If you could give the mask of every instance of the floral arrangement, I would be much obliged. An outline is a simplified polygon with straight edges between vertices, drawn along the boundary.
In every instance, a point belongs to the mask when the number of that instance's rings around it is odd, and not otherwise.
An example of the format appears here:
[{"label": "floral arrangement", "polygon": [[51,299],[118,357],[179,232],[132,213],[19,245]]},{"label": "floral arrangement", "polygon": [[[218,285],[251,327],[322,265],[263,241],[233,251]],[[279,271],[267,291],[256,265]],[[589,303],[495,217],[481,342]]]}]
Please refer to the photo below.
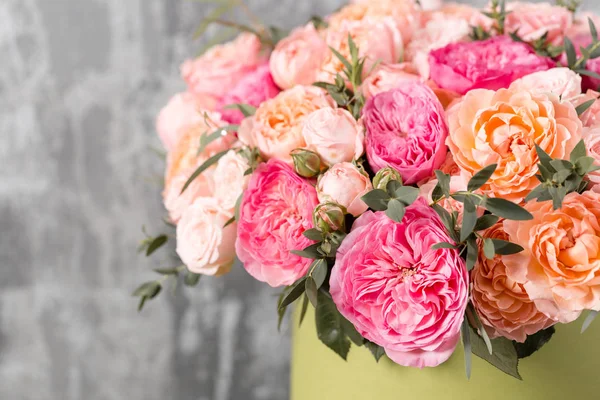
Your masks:
[{"label": "floral arrangement", "polygon": [[[195,286],[201,275],[218,276],[228,273],[237,257],[252,277],[282,291],[277,306],[280,322],[289,306],[298,301],[301,322],[310,304],[315,307],[317,334],[322,342],[345,359],[352,344],[367,347],[378,361],[384,355],[402,366],[435,367],[448,359],[462,339],[468,377],[473,353],[520,380],[518,361],[540,349],[553,336],[555,323],[571,323],[587,312],[583,331],[600,311],[600,103],[600,42],[596,28],[599,16],[577,12],[576,1],[560,1],[555,4],[493,1],[484,9],[440,1],[394,0],[356,0],[326,18],[316,18],[289,33],[256,23],[256,17],[238,0],[222,0],[201,29],[214,22],[243,31],[233,41],[215,46],[180,68],[188,90],[174,96],[158,116],[157,131],[168,154],[163,196],[169,222],[176,230],[176,248],[182,267],[155,270],[164,278],[142,284],[135,292],[142,306],[160,293],[164,280],[181,275],[186,285]],[[141,247],[149,256],[169,239],[167,234],[146,237]],[[245,25],[225,19],[234,6],[244,9],[252,21]]]}]

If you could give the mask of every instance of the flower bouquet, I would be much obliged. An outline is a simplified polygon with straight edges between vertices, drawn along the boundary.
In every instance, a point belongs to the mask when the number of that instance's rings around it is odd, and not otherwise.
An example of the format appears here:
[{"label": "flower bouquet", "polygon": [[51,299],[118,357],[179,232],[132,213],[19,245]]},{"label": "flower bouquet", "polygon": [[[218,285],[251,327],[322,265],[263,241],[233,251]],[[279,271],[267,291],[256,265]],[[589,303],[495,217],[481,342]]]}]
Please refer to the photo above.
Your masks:
[{"label": "flower bouquet", "polygon": [[[239,24],[226,20],[226,12],[236,5],[251,12],[236,0],[223,0],[210,21],[241,29],[235,40],[215,46],[180,68],[188,90],[173,97],[158,117],[157,131],[168,153],[163,195],[169,221],[176,229],[176,251],[183,264],[180,268],[156,270],[166,278],[182,275],[186,285],[194,286],[202,275],[226,275],[237,257],[251,277],[282,290],[277,306],[280,322],[289,307],[298,302],[299,323],[313,306],[317,336],[323,344],[346,360],[352,345],[367,348],[378,361],[384,355],[398,365],[421,368],[440,366],[462,347],[467,378],[470,374],[473,354],[519,380],[518,362],[551,341],[556,324],[571,324],[585,312],[584,331],[600,310],[600,110],[597,90],[600,85],[600,48],[595,15],[576,13],[576,1],[534,4],[493,0],[482,10],[459,4],[411,0],[356,0],[333,14],[287,32],[253,23]],[[163,280],[146,282],[135,291],[140,307],[160,293]],[[142,247],[149,256],[168,240],[166,235],[145,238]]]}]

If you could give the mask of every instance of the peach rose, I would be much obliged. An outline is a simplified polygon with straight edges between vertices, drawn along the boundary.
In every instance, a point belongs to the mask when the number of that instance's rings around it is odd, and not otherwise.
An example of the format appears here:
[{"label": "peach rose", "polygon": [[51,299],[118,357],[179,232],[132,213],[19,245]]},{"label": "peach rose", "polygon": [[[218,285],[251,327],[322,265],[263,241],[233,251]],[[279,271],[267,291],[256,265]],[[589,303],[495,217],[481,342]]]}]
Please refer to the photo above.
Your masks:
[{"label": "peach rose", "polygon": [[[600,165],[600,125],[592,128],[584,128],[583,132],[583,136],[588,156],[593,157],[596,161],[595,165]],[[591,186],[597,186],[600,182],[600,171],[595,171],[587,175],[590,182]]]},{"label": "peach rose", "polygon": [[[403,49],[402,36],[394,22],[390,17],[377,19],[373,18],[366,18],[359,21],[345,21],[336,29],[329,28],[327,32],[326,41],[329,46],[337,51],[347,59],[351,59],[348,41],[348,36],[352,37],[358,48],[360,57],[367,57],[363,70],[365,77],[377,62],[394,64],[401,60]],[[344,66],[340,60],[330,51],[328,51],[318,76],[318,80],[329,82],[333,82],[335,76],[343,70]]]},{"label": "peach rose", "polygon": [[219,99],[226,95],[244,76],[266,62],[269,54],[264,52],[260,41],[254,34],[242,33],[233,41],[213,47],[197,59],[184,62],[181,67],[181,73],[188,86],[189,90],[199,95],[213,97]]},{"label": "peach rose", "polygon": [[305,142],[309,149],[317,153],[325,164],[329,166],[345,161],[348,162],[357,159],[363,154],[364,148],[364,130],[347,110],[339,108],[323,108],[312,113],[306,118],[302,132]]},{"label": "peach rose", "polygon": [[224,226],[233,215],[230,211],[223,210],[220,206],[218,200],[209,198],[200,198],[195,201],[184,213],[177,227],[177,254],[190,271],[199,274],[217,276],[228,273],[235,259],[235,250],[236,228],[235,224]]},{"label": "peach rose", "polygon": [[163,193],[163,202],[169,216],[169,220],[173,223],[177,224],[186,210],[193,204],[195,200],[201,197],[212,197],[214,192],[214,182],[213,175],[214,169],[209,169],[195,179],[182,194],[181,190],[189,178],[194,173],[195,168],[189,168],[188,170],[184,170],[173,177],[168,186],[165,186]]},{"label": "peach rose", "polygon": [[272,53],[270,59],[270,67],[271,73],[276,84],[283,89],[289,89],[297,85],[309,85],[313,83],[317,80],[317,75],[328,51],[327,45],[324,39],[321,35],[315,28],[313,24],[309,24],[305,26],[295,29],[290,35],[279,42]]},{"label": "peach rose", "polygon": [[[473,287],[472,294],[472,300],[481,321],[486,327],[489,334],[493,338],[502,336],[522,343],[527,339],[527,335],[531,335],[554,324],[554,322],[539,311],[527,294],[523,285],[512,280],[508,275],[507,269],[502,260],[502,256],[496,256],[492,259],[487,259],[481,250],[479,254],[479,259],[471,273],[471,279]],[[508,235],[503,231],[502,221],[485,232],[483,236],[490,239],[509,240]]]},{"label": "peach rose", "polygon": [[517,203],[522,201],[532,189],[539,185],[536,175],[538,159],[535,147],[536,143],[553,158],[566,159],[574,147],[582,138],[582,125],[572,104],[560,101],[557,96],[549,94],[536,94],[503,89],[496,91],[477,89],[466,94],[463,99],[448,111],[449,129],[450,134],[447,143],[464,178],[468,180],[477,172],[491,164],[498,163],[498,168],[489,181],[482,188],[484,193],[493,197],[500,197]]},{"label": "peach rose", "polygon": [[214,183],[214,197],[218,200],[221,207],[225,210],[234,210],[237,200],[246,188],[249,180],[250,176],[245,174],[249,167],[248,161],[235,150],[231,150],[218,161],[213,175]]},{"label": "peach rose", "polygon": [[442,164],[438,169],[445,173],[452,176],[459,175],[461,170],[460,169],[454,160],[454,159],[451,153],[447,153],[445,161]]},{"label": "peach rose", "polygon": [[585,103],[591,100],[596,100],[591,107],[587,109],[584,113],[579,116],[585,128],[586,127],[594,127],[600,124],[600,101],[596,101],[600,98],[600,93],[593,90],[589,90],[584,94],[580,95],[573,99],[571,101],[575,107]]},{"label": "peach rose", "polygon": [[342,25],[348,21],[361,21],[368,18],[375,20],[379,19],[390,18],[401,34],[401,38],[406,45],[411,39],[413,33],[420,21],[420,12],[415,0],[359,0],[353,2],[329,17],[328,20],[331,29],[339,31]]},{"label": "peach rose", "polygon": [[367,210],[368,206],[362,201],[361,197],[373,189],[371,182],[367,174],[358,168],[353,163],[344,162],[335,165],[319,178],[317,186],[317,195],[321,203],[330,202],[336,203],[345,207],[348,213],[358,217]]},{"label": "peach rose", "polygon": [[418,75],[418,71],[413,67],[411,63],[400,63],[398,64],[381,64],[365,79],[361,87],[363,95],[368,99],[378,94],[392,89],[398,86],[403,82],[408,81],[422,81],[421,77]]},{"label": "peach rose", "polygon": [[273,158],[279,159],[291,165],[293,161],[289,153],[294,149],[306,146],[302,132],[304,122],[307,116],[318,109],[335,107],[332,99],[327,96],[324,91],[316,87],[304,86],[297,86],[284,91],[272,99],[266,101],[261,104],[250,122],[244,122],[245,126],[239,137],[245,144],[258,147],[262,156],[267,160]]},{"label": "peach rose", "polygon": [[508,13],[505,23],[505,28],[507,32],[514,32],[518,30],[519,35],[525,42],[531,42],[541,38],[544,34],[548,34],[548,42],[555,45],[562,45],[565,31],[570,28],[572,21],[572,13],[564,7],[552,5],[548,3],[507,2],[507,8]]},{"label": "peach rose", "polygon": [[530,221],[504,221],[504,228],[511,240],[525,248],[523,252],[509,256],[502,256],[508,276],[514,281],[523,285],[527,293],[540,311],[557,322],[568,323],[578,318],[583,310],[593,310],[600,311],[600,194],[589,191],[582,194],[572,193],[566,196],[561,209],[553,210],[552,201],[527,203],[526,208],[535,218]]},{"label": "peach rose", "polygon": [[514,81],[508,88],[515,91],[529,91],[536,94],[551,93],[561,98],[559,99],[568,101],[582,94],[581,89],[582,80],[581,76],[568,68],[555,68],[548,70],[535,72]]}]

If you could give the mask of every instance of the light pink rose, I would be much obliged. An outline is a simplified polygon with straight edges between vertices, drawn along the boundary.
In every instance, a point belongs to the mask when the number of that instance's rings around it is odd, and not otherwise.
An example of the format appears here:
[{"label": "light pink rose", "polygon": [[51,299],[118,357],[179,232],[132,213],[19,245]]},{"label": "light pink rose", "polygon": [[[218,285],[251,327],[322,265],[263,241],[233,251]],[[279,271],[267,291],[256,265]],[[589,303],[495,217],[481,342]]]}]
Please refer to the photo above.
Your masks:
[{"label": "light pink rose", "polygon": [[547,41],[554,45],[562,45],[565,31],[571,27],[573,17],[571,12],[564,7],[553,5],[546,3],[514,2],[507,2],[506,8],[508,12],[505,23],[506,32],[513,32],[518,31],[518,35],[526,42],[532,42],[540,38],[545,34],[548,34]]},{"label": "light pink rose", "polygon": [[365,212],[369,208],[360,197],[371,191],[373,187],[369,178],[365,172],[360,170],[353,163],[343,162],[335,165],[319,178],[317,186],[317,192],[320,203],[333,202],[345,207],[348,213],[356,217]]},{"label": "light pink rose", "polygon": [[463,95],[473,89],[482,88],[495,90],[508,87],[514,80],[534,72],[550,69],[556,64],[550,59],[537,55],[528,44],[513,41],[510,37],[499,36],[487,40],[452,44],[432,51],[429,56],[431,79],[442,88],[451,90]]},{"label": "light pink rose", "polygon": [[[600,125],[592,128],[584,128],[583,133],[583,138],[586,145],[587,153],[588,156],[592,157],[596,160],[595,164],[600,166]],[[600,182],[600,171],[595,171],[587,175],[590,182],[589,187],[593,186],[597,186]]]},{"label": "light pink rose", "polygon": [[220,111],[223,116],[223,119],[233,124],[239,124],[244,117],[241,111],[233,109],[226,109],[225,107],[232,104],[248,104],[254,107],[258,107],[263,102],[276,96],[280,91],[273,80],[267,63],[255,71],[248,74],[239,81],[231,91],[224,96],[220,103]]},{"label": "light pink rose", "polygon": [[493,20],[481,13],[479,9],[465,4],[461,4],[453,2],[445,2],[440,9],[422,13],[422,25],[425,25],[430,20],[442,17],[457,18],[465,20],[470,26],[477,27],[481,27],[488,32],[495,22]]},{"label": "light pink rose", "polygon": [[302,133],[308,149],[318,153],[324,163],[329,166],[346,161],[348,162],[357,159],[363,154],[364,130],[347,110],[339,108],[323,108],[308,115],[304,123]]},{"label": "light pink rose", "polygon": [[399,171],[405,184],[413,184],[433,175],[433,171],[443,163],[446,155],[447,149],[444,143],[448,134],[448,130],[442,106],[431,89],[424,84],[413,82],[407,82],[392,90],[377,95],[368,101],[363,111],[362,121],[366,130],[366,151],[369,164],[375,173],[388,165]]},{"label": "light pink rose", "polygon": [[595,127],[600,125],[600,101],[597,100],[600,98],[600,93],[592,90],[588,90],[585,94],[580,95],[573,99],[571,99],[572,104],[577,107],[591,100],[595,100],[595,102],[583,113],[579,116],[582,122],[584,127]]},{"label": "light pink rose", "polygon": [[[337,51],[347,59],[351,59],[348,41],[348,36],[352,38],[359,50],[359,57],[365,57],[366,60],[363,71],[365,78],[377,62],[393,64],[401,61],[403,50],[402,35],[391,17],[383,18],[368,18],[358,21],[344,21],[338,29],[329,28],[327,32],[326,41],[329,46]],[[342,72],[344,65],[332,52],[328,51],[318,76],[318,80],[329,82],[333,82],[337,74]]]},{"label": "light pink rose", "polygon": [[213,177],[214,183],[214,198],[217,199],[221,207],[225,210],[234,210],[237,200],[246,188],[249,180],[250,176],[245,174],[249,167],[248,161],[234,150],[229,150],[218,162],[214,171]]},{"label": "light pink rose", "polygon": [[198,96],[192,93],[186,92],[177,94],[171,98],[166,106],[159,113],[156,123],[156,129],[165,149],[170,150],[174,147],[179,138],[186,129],[203,122],[204,118],[204,113],[213,109],[216,105],[214,99],[208,96]]},{"label": "light pink rose", "polygon": [[510,85],[509,89],[516,91],[528,91],[537,94],[546,94],[551,93],[559,97],[563,100],[568,101],[580,95],[582,79],[577,73],[567,68],[554,68],[549,70],[536,72],[525,76],[515,81]]},{"label": "light pink rose", "polygon": [[446,361],[452,354],[459,340],[460,330],[468,300],[468,274],[464,261],[454,249],[431,250],[432,245],[442,242],[452,242],[437,214],[421,198],[407,209],[402,223],[396,223],[381,212],[365,212],[354,224],[352,230],[340,246],[330,280],[330,290],[333,300],[341,314],[350,321],[365,338],[383,347],[390,358],[398,364],[419,368],[436,366]]},{"label": "light pink rose", "polygon": [[199,198],[185,211],[177,227],[177,253],[183,262],[191,272],[207,275],[223,275],[229,271],[235,259],[235,249],[234,245],[236,232],[235,223],[223,227],[233,215],[230,211],[223,210],[220,206],[218,200],[210,198]]},{"label": "light pink rose", "polygon": [[262,103],[257,109],[251,121],[242,122],[244,126],[240,127],[239,138],[244,144],[257,147],[263,157],[267,160],[273,158],[280,159],[291,165],[292,161],[290,154],[292,150],[306,146],[302,133],[304,122],[307,116],[318,109],[335,107],[335,103],[323,90],[312,86],[297,86],[291,89],[285,90],[275,97]]},{"label": "light pink rose", "polygon": [[203,96],[209,96],[219,99],[229,93],[241,79],[267,61],[268,55],[263,49],[259,39],[254,34],[242,33],[233,41],[213,47],[197,59],[184,62],[181,67],[181,75],[186,82],[190,91]]},{"label": "light pink rose", "polygon": [[589,19],[593,21],[596,27],[600,27],[600,16],[593,13],[587,12],[578,12],[574,17],[571,25],[565,32],[565,37],[571,38],[583,35],[589,36],[591,34],[590,30]]},{"label": "light pink rose", "polygon": [[194,180],[182,194],[182,190],[185,184],[196,168],[191,168],[180,172],[174,176],[165,189],[163,193],[163,201],[165,208],[169,214],[169,218],[172,223],[177,224],[186,210],[200,197],[212,197],[214,192],[214,183],[213,176],[214,168],[210,168]]},{"label": "light pink rose", "polygon": [[295,29],[290,35],[279,42],[272,53],[270,59],[270,68],[275,82],[281,89],[289,89],[297,85],[310,85],[317,80],[317,76],[328,50],[327,45],[324,39],[311,22],[311,24]]},{"label": "light pink rose", "polygon": [[318,202],[316,191],[309,181],[298,176],[290,166],[278,160],[271,160],[266,163],[260,164],[252,176],[247,189],[244,193],[240,209],[236,247],[237,254],[247,271],[256,279],[275,287],[291,284],[306,274],[312,260],[292,254],[290,250],[301,250],[311,245],[312,241],[303,236],[304,231],[312,228],[312,213]]},{"label": "light pink rose", "polygon": [[414,69],[411,63],[401,63],[397,64],[380,64],[364,81],[361,87],[363,95],[368,99],[378,94],[392,89],[398,86],[405,81],[422,81],[421,77],[418,75],[418,71]]},{"label": "light pink rose", "polygon": [[420,30],[416,31],[414,38],[408,46],[406,52],[406,59],[412,62],[421,76],[425,79],[429,79],[430,74],[429,57],[430,51],[446,46],[450,44],[468,40],[471,32],[471,27],[466,19],[448,16],[441,13],[435,16],[423,26]]}]

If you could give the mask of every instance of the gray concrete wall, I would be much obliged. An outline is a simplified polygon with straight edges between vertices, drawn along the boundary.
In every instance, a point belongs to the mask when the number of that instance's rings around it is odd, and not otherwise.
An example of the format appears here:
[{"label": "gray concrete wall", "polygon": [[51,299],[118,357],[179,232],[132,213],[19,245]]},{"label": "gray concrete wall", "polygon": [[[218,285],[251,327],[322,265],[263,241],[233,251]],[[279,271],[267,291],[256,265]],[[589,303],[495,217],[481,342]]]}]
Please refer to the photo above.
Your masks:
[{"label": "gray concrete wall", "polygon": [[[282,400],[288,396],[289,333],[277,334],[274,291],[253,281],[240,267],[224,279],[203,279],[197,288],[172,294],[164,293],[139,315],[130,291],[143,280],[153,278],[151,267],[171,266],[170,249],[149,260],[135,254],[143,223],[152,232],[162,231],[162,208],[156,179],[162,172],[162,163],[150,149],[159,145],[152,128],[155,115],[171,94],[184,88],[178,77],[178,64],[199,49],[203,43],[190,40],[193,30],[207,10],[205,4],[184,0],[0,0],[0,399],[5,400],[193,400]],[[337,8],[343,0],[252,0],[247,3],[268,22],[287,27],[300,24],[314,14],[323,14]]]}]

